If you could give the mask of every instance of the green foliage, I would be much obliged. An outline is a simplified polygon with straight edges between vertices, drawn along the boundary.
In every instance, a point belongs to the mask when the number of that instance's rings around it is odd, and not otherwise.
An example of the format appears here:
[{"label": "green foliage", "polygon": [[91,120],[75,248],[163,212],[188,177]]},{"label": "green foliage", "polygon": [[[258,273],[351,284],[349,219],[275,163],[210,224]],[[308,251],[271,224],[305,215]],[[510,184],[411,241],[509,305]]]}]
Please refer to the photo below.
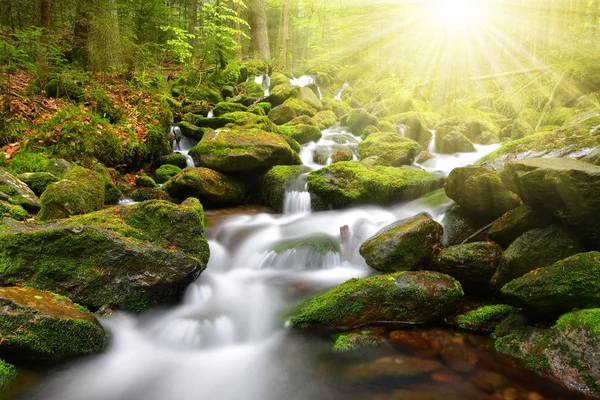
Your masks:
[{"label": "green foliage", "polygon": [[194,35],[180,28],[173,26],[160,26],[159,29],[168,34],[169,38],[163,46],[162,49],[167,58],[170,58],[181,63],[191,60],[193,47],[189,42]]},{"label": "green foliage", "polygon": [[9,171],[13,174],[17,174],[29,172],[46,172],[49,158],[44,153],[26,150],[23,150],[13,156],[6,166]]},{"label": "green foliage", "polygon": [[92,107],[93,111],[102,117],[109,120],[113,124],[119,121],[123,116],[123,111],[117,108],[112,100],[103,89],[95,89],[90,92],[89,97],[89,101]]}]

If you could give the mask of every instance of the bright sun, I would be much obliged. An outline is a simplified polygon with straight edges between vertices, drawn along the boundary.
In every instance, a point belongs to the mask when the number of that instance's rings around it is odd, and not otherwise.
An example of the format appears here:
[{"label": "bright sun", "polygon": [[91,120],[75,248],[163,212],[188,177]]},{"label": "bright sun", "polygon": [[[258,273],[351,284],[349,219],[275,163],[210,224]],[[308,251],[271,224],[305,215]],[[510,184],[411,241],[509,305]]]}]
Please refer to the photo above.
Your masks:
[{"label": "bright sun", "polygon": [[476,22],[479,17],[481,17],[482,9],[482,0],[436,0],[431,3],[433,16],[441,26],[439,27],[444,27],[451,31],[460,30]]}]

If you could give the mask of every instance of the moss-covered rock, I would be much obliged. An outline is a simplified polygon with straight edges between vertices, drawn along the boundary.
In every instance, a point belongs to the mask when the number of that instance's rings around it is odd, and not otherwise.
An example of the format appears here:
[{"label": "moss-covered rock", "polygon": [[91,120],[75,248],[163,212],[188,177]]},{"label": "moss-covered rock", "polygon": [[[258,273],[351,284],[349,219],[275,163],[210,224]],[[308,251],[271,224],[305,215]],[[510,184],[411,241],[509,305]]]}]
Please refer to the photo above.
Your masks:
[{"label": "moss-covered rock", "polygon": [[324,109],[332,111],[338,119],[347,114],[352,110],[351,106],[345,102],[341,100],[335,99],[324,99],[323,101]]},{"label": "moss-covered rock", "polygon": [[278,125],[282,125],[293,120],[293,119],[297,117],[296,113],[293,108],[286,104],[283,104],[273,108],[269,113],[268,117],[272,122]]},{"label": "moss-covered rock", "polygon": [[178,153],[174,153],[169,155],[161,156],[157,164],[161,166],[165,165],[169,165],[176,166],[182,169],[187,167],[187,158],[182,154]]},{"label": "moss-covered rock", "polygon": [[484,225],[479,222],[468,215],[463,208],[457,205],[454,205],[444,213],[442,224],[444,228],[444,234],[442,240],[442,244],[445,246],[450,246],[459,245],[476,233]]},{"label": "moss-covered rock", "polygon": [[359,332],[345,333],[336,335],[332,345],[332,350],[337,353],[342,353],[354,351],[370,347],[376,347],[382,344],[383,342],[382,336],[369,330],[363,330]]},{"label": "moss-covered rock", "polygon": [[182,171],[182,168],[174,165],[166,164],[157,169],[155,172],[156,181],[161,184],[166,182]]},{"label": "moss-covered rock", "polygon": [[311,173],[308,177],[308,186],[313,202],[313,206],[341,208],[353,205],[373,203],[378,204],[387,204],[404,201],[413,200],[431,191],[439,188],[443,185],[444,179],[430,173],[406,168],[384,167],[380,166],[370,167],[358,162],[351,161],[347,162],[340,162]]},{"label": "moss-covered rock", "polygon": [[348,149],[337,149],[332,153],[331,157],[332,163],[336,163],[340,162],[351,161],[353,160],[354,154]]},{"label": "moss-covered rock", "polygon": [[272,90],[277,86],[287,84],[289,84],[289,78],[283,74],[278,72],[274,72],[271,76],[270,78],[270,82],[269,89]]},{"label": "moss-covered rock", "polygon": [[313,119],[316,124],[320,130],[324,130],[334,125],[337,121],[337,117],[333,111],[325,110],[327,111],[322,111],[317,114]]},{"label": "moss-covered rock", "polygon": [[156,188],[139,188],[132,192],[131,195],[132,200],[136,202],[143,202],[149,200],[162,200],[166,201],[173,202],[173,200],[164,190]]},{"label": "moss-covered rock", "polygon": [[233,112],[244,112],[248,111],[248,107],[242,104],[230,102],[219,102],[213,110],[214,116],[219,117],[226,114]]},{"label": "moss-covered rock", "polygon": [[287,136],[295,140],[300,144],[304,144],[308,143],[312,141],[317,141],[321,139],[322,133],[318,127],[313,125],[303,124],[299,124],[297,125],[287,125],[278,127],[278,132],[282,135]]},{"label": "moss-covered rock", "polygon": [[463,291],[459,283],[450,277],[436,272],[401,272],[390,275],[373,276],[361,279],[353,279],[327,292],[307,300],[299,305],[291,321],[294,326],[305,328],[316,328],[353,327],[376,322],[391,322],[424,323],[436,321],[454,310],[463,295]]},{"label": "moss-covered rock", "polygon": [[600,306],[600,252],[590,252],[573,255],[544,268],[534,270],[510,282],[503,287],[501,293],[509,303],[523,308],[528,314],[537,319],[552,318],[576,308],[592,308]]},{"label": "moss-covered rock", "polygon": [[491,145],[500,143],[500,141],[499,137],[495,134],[489,131],[484,131],[477,139],[478,143],[482,144],[483,145]]},{"label": "moss-covered rock", "polygon": [[0,398],[3,398],[8,388],[15,380],[17,376],[17,370],[15,366],[4,361],[0,359]]},{"label": "moss-covered rock", "polygon": [[296,97],[296,99],[300,100],[316,110],[319,111],[323,109],[323,106],[318,96],[310,89],[306,87],[301,87]]},{"label": "moss-covered rock", "polygon": [[30,224],[0,229],[0,285],[20,284],[61,294],[80,304],[95,310],[106,305],[133,311],[142,311],[151,305],[177,300],[185,288],[205,267],[209,254],[208,245],[204,237],[202,208],[179,206],[161,201],[149,201],[133,205],[116,207],[93,213],[61,220],[53,224],[44,225]]},{"label": "moss-covered rock", "polygon": [[30,188],[26,184],[15,177],[7,170],[3,168],[0,168],[0,199],[5,200],[12,204],[21,206],[31,212],[37,212],[41,209],[41,204],[40,200]]},{"label": "moss-covered rock", "polygon": [[90,312],[72,302],[67,298],[45,291],[30,288],[12,287],[0,288],[0,328],[3,339],[0,345],[0,352],[3,358],[12,361],[37,360],[62,360],[101,351],[105,345],[106,335],[104,331]]},{"label": "moss-covered rock", "polygon": [[18,221],[24,220],[28,215],[27,211],[20,206],[16,206],[9,203],[3,200],[0,200],[0,221],[5,218],[9,218]]},{"label": "moss-covered rock", "polygon": [[248,107],[248,112],[250,112],[259,115],[268,115],[272,108],[271,104],[267,102],[259,102]]},{"label": "moss-covered rock", "polygon": [[67,172],[73,168],[71,163],[63,159],[58,159],[54,158],[48,160],[46,168],[46,172],[50,173],[60,178],[62,178]]},{"label": "moss-covered rock", "polygon": [[105,182],[103,176],[96,172],[80,167],[75,167],[67,173],[61,181],[49,185],[41,197],[41,210],[38,216],[38,220],[43,221],[70,217],[70,216],[83,214],[103,209],[105,197]]},{"label": "moss-covered rock", "polygon": [[280,135],[256,129],[220,129],[207,134],[199,144],[191,150],[189,154],[197,159],[206,167],[222,172],[236,172],[270,168],[276,165],[296,165],[301,163],[297,154],[290,146],[284,138]]},{"label": "moss-covered rock", "polygon": [[416,141],[398,135],[394,133],[378,132],[368,135],[367,139],[360,143],[358,147],[358,151],[362,159],[376,155],[385,160],[388,166],[396,167],[413,164],[416,159],[423,149]]},{"label": "moss-covered rock", "polygon": [[30,173],[26,173],[17,175],[18,179],[23,182],[38,196],[42,194],[50,184],[59,181],[58,177],[50,173],[46,172],[34,172]]},{"label": "moss-covered rock", "polygon": [[262,178],[260,188],[260,198],[261,204],[271,208],[277,213],[283,212],[284,198],[287,185],[291,184],[295,180],[302,174],[310,172],[310,168],[303,166],[275,166],[268,171]]},{"label": "moss-covered rock", "polygon": [[583,246],[579,239],[566,231],[561,227],[557,225],[552,225],[545,228],[534,229],[525,233],[514,241],[502,255],[498,268],[490,282],[491,286],[494,290],[499,291],[507,283],[529,272],[537,269],[546,267],[560,260],[578,253],[585,251]]},{"label": "moss-covered rock", "polygon": [[153,178],[144,173],[141,173],[135,182],[136,187],[143,188],[156,188],[157,184]]},{"label": "moss-covered rock", "polygon": [[436,271],[452,276],[460,282],[466,295],[477,296],[485,295],[489,293],[489,283],[499,264],[502,253],[502,249],[496,244],[491,242],[477,242],[454,246],[445,249],[434,257],[429,269]]},{"label": "moss-covered rock", "polygon": [[517,309],[509,305],[503,304],[499,304],[495,305],[483,306],[471,311],[465,313],[458,316],[457,321],[458,326],[462,329],[483,332],[493,332],[500,323],[513,314],[517,313]]},{"label": "moss-covered rock", "polygon": [[181,121],[178,125],[180,129],[182,134],[187,137],[198,141],[202,139],[206,131],[206,128],[203,128],[189,122],[185,121]]},{"label": "moss-covered rock", "polygon": [[[427,124],[424,119],[422,114],[417,112],[409,112],[402,115],[401,117],[396,119],[396,121],[399,125],[403,125],[403,132],[405,137],[415,140],[423,146],[427,146],[430,142],[432,140],[433,134],[430,129],[427,128]],[[439,141],[447,131],[445,131],[440,127],[437,128],[437,135]]]},{"label": "moss-covered rock", "polygon": [[174,177],[164,185],[164,189],[171,197],[182,200],[191,197],[198,198],[205,206],[226,205],[234,205],[241,204],[246,198],[248,189],[246,185],[239,180],[234,178],[207,168],[189,168],[184,170],[179,174]]},{"label": "moss-covered rock", "polygon": [[318,114],[317,110],[308,104],[303,101],[296,98],[291,98],[282,103],[294,110],[295,114],[298,116],[307,116],[312,118]]},{"label": "moss-covered rock", "polygon": [[521,204],[518,196],[506,189],[503,185],[499,175],[493,171],[482,167],[474,166],[455,168],[449,175],[445,186],[446,194],[464,209],[467,213],[483,220],[490,221],[517,207]]},{"label": "moss-covered rock", "polygon": [[503,180],[507,187],[519,194],[526,204],[556,217],[565,225],[577,229],[590,246],[597,249],[600,238],[600,226],[596,221],[600,211],[600,167],[581,161],[568,159],[538,158],[528,160],[509,162],[501,175]]},{"label": "moss-covered rock", "polygon": [[365,109],[359,108],[353,110],[349,112],[345,119],[345,123],[349,128],[351,132],[358,136],[362,135],[363,131],[367,126],[371,125],[378,126],[378,121],[376,117],[369,113]]},{"label": "moss-covered rock", "polygon": [[231,113],[225,114],[220,118],[223,118],[232,121],[225,126],[234,129],[237,127],[241,127],[247,129],[260,129],[269,132],[277,132],[277,126],[265,116],[262,116],[247,112],[235,112]]},{"label": "moss-covered rock", "polygon": [[[119,200],[123,195],[121,191],[117,186],[114,181],[118,180],[119,174],[115,169],[109,169],[99,162],[92,166],[92,170],[101,174],[104,181],[105,186],[105,190],[104,203],[110,205],[117,204]],[[151,181],[146,183],[151,184]]]},{"label": "moss-covered rock", "polygon": [[61,98],[78,102],[82,102],[85,97],[85,90],[73,80],[65,77],[59,77],[49,81],[45,88],[44,88],[48,97],[57,98]]},{"label": "moss-covered rock", "polygon": [[289,83],[284,83],[276,86],[271,90],[267,100],[270,103],[274,106],[278,106],[282,104],[287,100],[296,96],[300,92],[300,87],[294,86]]},{"label": "moss-covered rock", "polygon": [[473,144],[466,136],[459,132],[455,131],[451,131],[444,135],[438,140],[436,136],[436,151],[443,154],[451,154],[459,152],[477,152]]},{"label": "moss-covered rock", "polygon": [[506,213],[492,223],[488,231],[490,238],[495,242],[506,248],[520,236],[529,231],[538,228],[544,228],[552,223],[552,219],[543,213],[534,210],[530,207],[524,204]]},{"label": "moss-covered rock", "polygon": [[436,247],[440,245],[443,229],[441,225],[434,221],[425,214],[397,222],[382,229],[362,244],[359,251],[369,266],[378,271],[385,273],[417,270],[421,267],[427,265]]}]

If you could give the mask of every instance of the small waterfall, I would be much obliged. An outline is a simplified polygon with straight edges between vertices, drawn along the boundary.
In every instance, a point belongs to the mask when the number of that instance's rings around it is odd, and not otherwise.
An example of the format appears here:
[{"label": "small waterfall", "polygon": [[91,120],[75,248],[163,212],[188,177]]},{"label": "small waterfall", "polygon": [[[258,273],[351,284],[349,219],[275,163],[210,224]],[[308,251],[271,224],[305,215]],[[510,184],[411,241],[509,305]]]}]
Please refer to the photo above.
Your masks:
[{"label": "small waterfall", "polygon": [[310,194],[308,191],[306,178],[308,174],[302,174],[287,187],[284,197],[284,208],[283,213],[288,214],[309,213],[311,210],[311,199]]},{"label": "small waterfall", "polygon": [[271,79],[269,75],[265,74],[265,75],[256,76],[254,80],[254,82],[262,86],[264,90],[264,94],[265,96],[269,96],[270,92],[269,88],[270,86]]},{"label": "small waterfall", "polygon": [[214,118],[214,110],[210,110],[207,115],[207,118]]},{"label": "small waterfall", "polygon": [[403,124],[395,124],[393,125],[396,131],[399,135],[404,137],[405,135],[406,130],[406,126]]},{"label": "small waterfall", "polygon": [[136,204],[136,203],[131,197],[125,196],[119,199],[117,204],[120,206],[125,205],[129,205]]},{"label": "small waterfall", "polygon": [[320,253],[308,248],[293,249],[286,250],[279,253],[272,251],[265,252],[258,266],[258,269],[293,270],[313,270],[330,269],[342,264],[341,254],[338,252],[332,252]]},{"label": "small waterfall", "polygon": [[346,89],[350,86],[349,82],[345,82],[342,87],[342,88],[337,94],[335,97],[335,99],[340,100],[342,99],[342,95],[345,89]]},{"label": "small waterfall", "polygon": [[436,151],[436,131],[434,130],[432,130],[432,136],[428,146],[428,150],[426,150],[430,153],[435,153]]},{"label": "small waterfall", "polygon": [[323,95],[321,90],[319,86],[317,86],[318,96],[319,94],[319,99],[321,100],[323,99]]},{"label": "small waterfall", "polygon": [[311,84],[316,83],[316,77],[314,76],[308,75],[304,75],[298,78],[290,78],[289,81],[292,85],[297,86],[303,87],[308,85]]},{"label": "small waterfall", "polygon": [[191,156],[188,154],[190,150],[198,144],[198,142],[183,135],[179,127],[177,126],[172,126],[170,130],[171,134],[175,136],[175,140],[173,142],[173,151],[181,154],[186,156],[186,161],[187,167],[195,167],[195,164]]}]

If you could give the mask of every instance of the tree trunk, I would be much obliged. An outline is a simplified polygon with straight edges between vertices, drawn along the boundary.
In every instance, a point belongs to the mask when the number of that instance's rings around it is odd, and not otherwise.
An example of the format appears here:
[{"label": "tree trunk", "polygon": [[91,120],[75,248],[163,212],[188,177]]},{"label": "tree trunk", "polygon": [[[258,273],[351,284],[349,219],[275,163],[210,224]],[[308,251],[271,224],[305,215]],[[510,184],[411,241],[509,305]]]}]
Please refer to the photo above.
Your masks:
[{"label": "tree trunk", "polygon": [[[234,39],[238,46],[235,51],[235,55],[241,56],[242,52],[241,28],[239,20],[238,19],[233,25],[233,27],[235,30]],[[240,4],[231,0],[229,2],[229,7],[237,17],[240,17]]]},{"label": "tree trunk", "polygon": [[287,61],[287,45],[289,30],[289,18],[290,0],[283,0],[282,11],[281,23],[279,32],[278,57],[277,63],[282,71],[286,69]]},{"label": "tree trunk", "polygon": [[251,36],[250,55],[254,58],[270,61],[270,55],[265,6],[265,0],[248,0],[248,20],[251,30]]},{"label": "tree trunk", "polygon": [[40,26],[41,28],[45,28],[47,29],[50,25],[50,21],[52,2],[51,0],[40,0],[40,15],[41,17],[40,22]]},{"label": "tree trunk", "polygon": [[189,25],[188,28],[190,34],[194,36],[190,39],[190,44],[192,47],[192,55],[196,55],[198,44],[196,33],[197,22],[198,16],[198,0],[188,0]]}]

